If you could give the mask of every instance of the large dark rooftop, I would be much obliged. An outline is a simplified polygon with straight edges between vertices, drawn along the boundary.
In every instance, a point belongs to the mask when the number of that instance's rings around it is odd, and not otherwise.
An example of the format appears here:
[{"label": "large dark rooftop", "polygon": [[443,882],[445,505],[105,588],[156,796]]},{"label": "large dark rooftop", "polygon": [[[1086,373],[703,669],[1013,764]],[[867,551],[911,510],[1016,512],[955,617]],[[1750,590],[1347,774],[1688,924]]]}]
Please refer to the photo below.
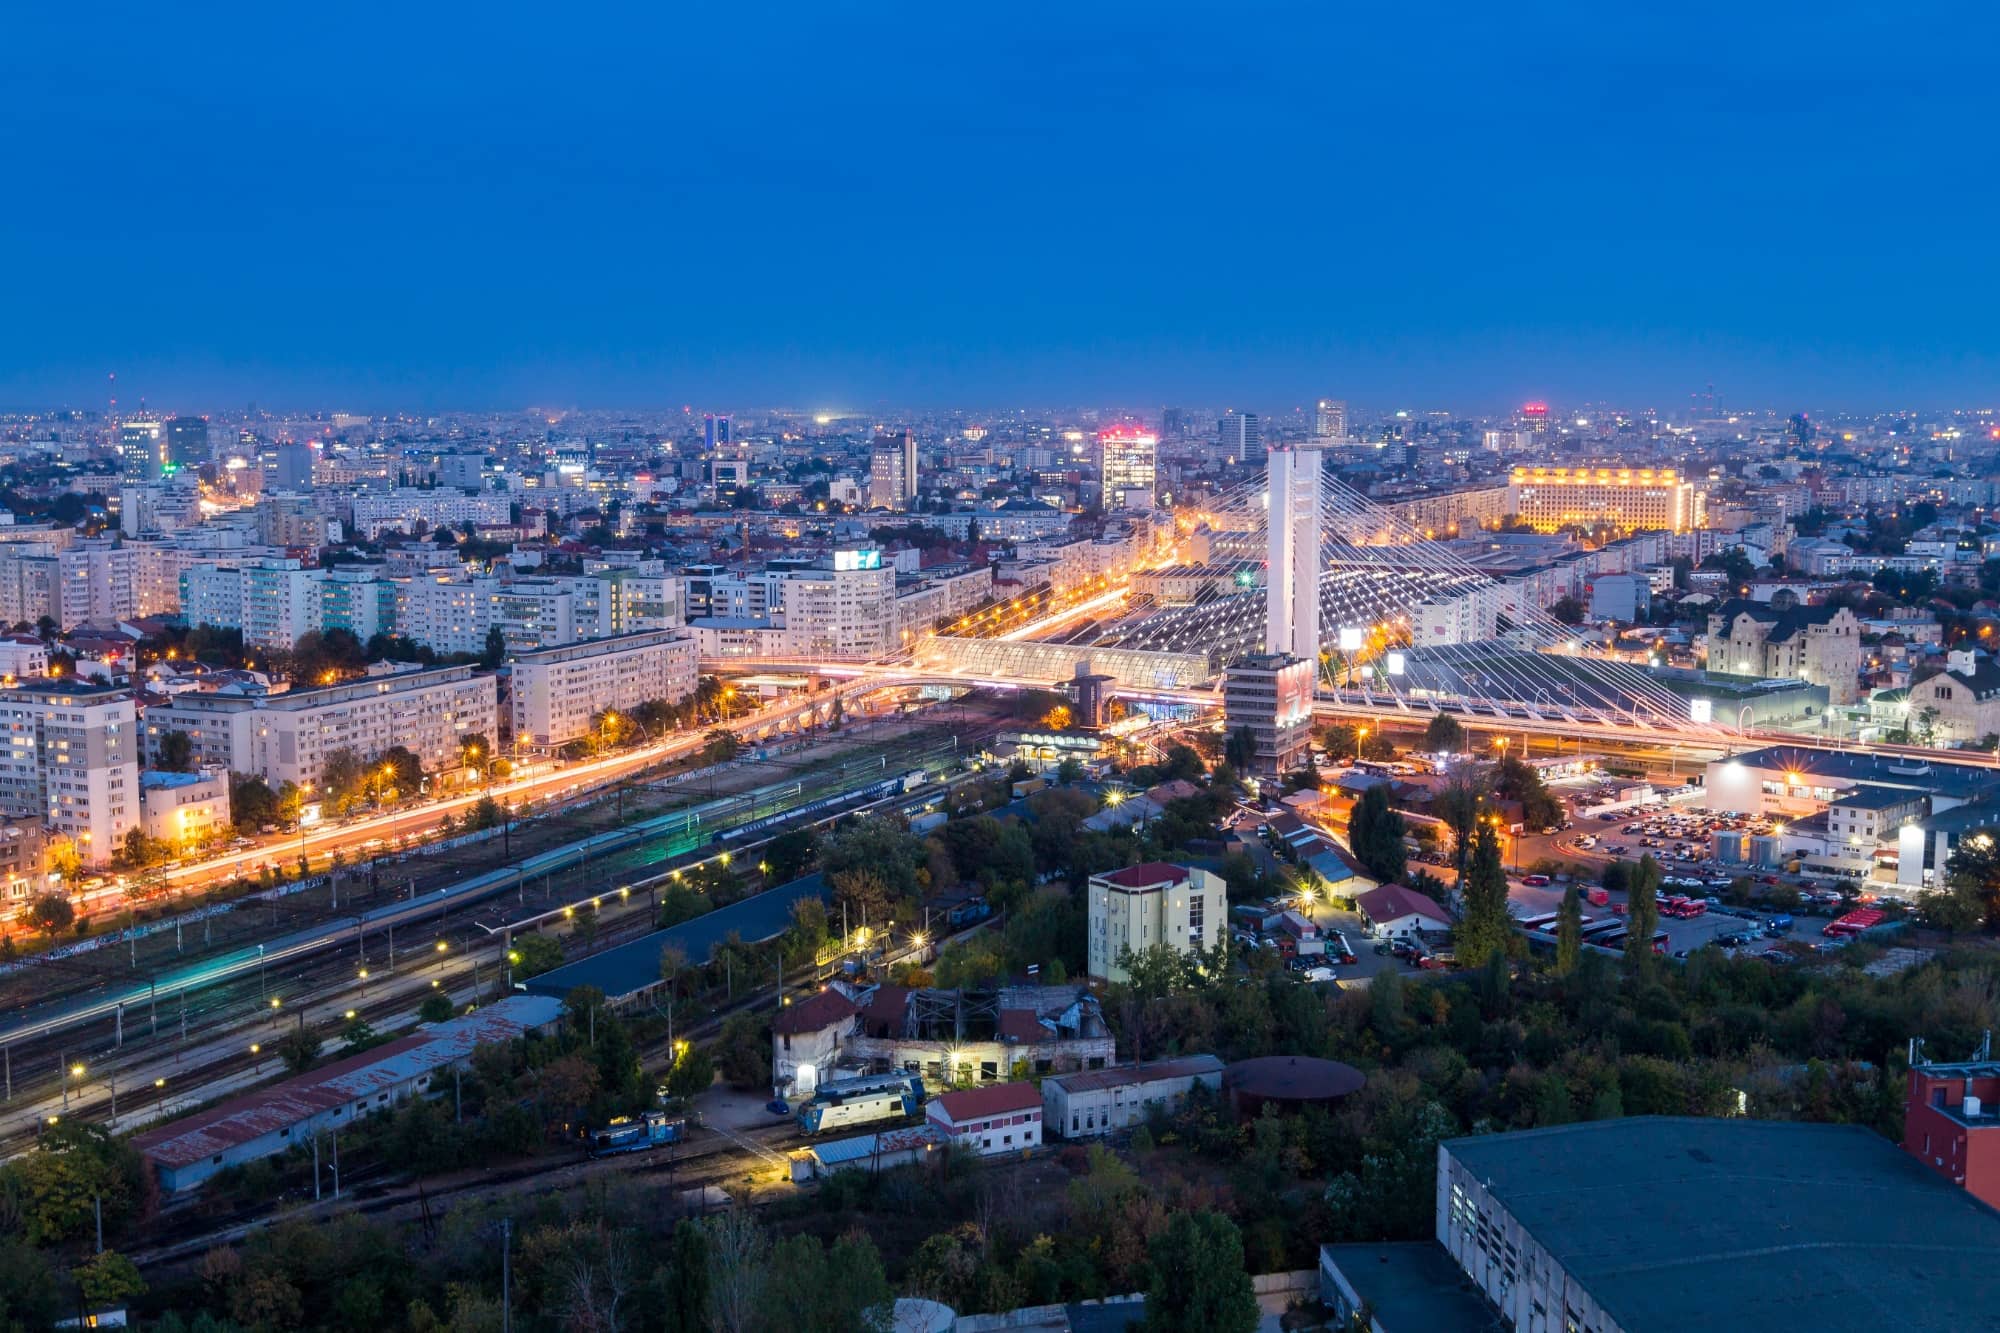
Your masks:
[{"label": "large dark rooftop", "polygon": [[1637,1117],[1449,1140],[1443,1145],[1569,1274],[1584,1285],[1625,1333],[1663,1333],[1691,1329],[1811,1329],[1823,1332],[1992,1328],[2000,1306],[2000,1214],[1939,1177],[1881,1137],[1859,1126],[1725,1119]]}]

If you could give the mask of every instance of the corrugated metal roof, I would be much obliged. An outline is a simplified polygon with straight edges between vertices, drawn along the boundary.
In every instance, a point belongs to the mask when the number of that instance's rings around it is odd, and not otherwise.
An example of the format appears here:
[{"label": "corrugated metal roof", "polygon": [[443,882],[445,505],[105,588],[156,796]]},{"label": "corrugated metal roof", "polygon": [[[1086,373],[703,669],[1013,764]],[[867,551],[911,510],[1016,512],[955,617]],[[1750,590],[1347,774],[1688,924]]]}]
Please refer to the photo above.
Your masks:
[{"label": "corrugated metal roof", "polygon": [[133,1143],[144,1156],[165,1167],[185,1166],[299,1123],[335,1107],[364,1100],[464,1058],[480,1043],[507,1041],[557,1019],[562,1003],[549,997],[517,995],[268,1087],[258,1089],[134,1137]]},{"label": "corrugated metal roof", "polygon": [[940,1126],[928,1123],[905,1127],[814,1145],[811,1150],[823,1165],[836,1166],[870,1158],[878,1153],[889,1154],[926,1146],[943,1146],[949,1143],[949,1136]]}]

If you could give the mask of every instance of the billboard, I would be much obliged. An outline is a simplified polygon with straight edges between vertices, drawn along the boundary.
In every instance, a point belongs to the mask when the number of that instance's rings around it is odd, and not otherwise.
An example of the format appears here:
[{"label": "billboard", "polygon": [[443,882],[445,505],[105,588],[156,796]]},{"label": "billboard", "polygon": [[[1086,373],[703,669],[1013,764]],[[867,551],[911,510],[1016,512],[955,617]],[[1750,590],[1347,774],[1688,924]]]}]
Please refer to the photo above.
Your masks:
[{"label": "billboard", "polygon": [[833,554],[833,568],[837,571],[879,570],[882,566],[882,552],[878,549],[836,550]]}]

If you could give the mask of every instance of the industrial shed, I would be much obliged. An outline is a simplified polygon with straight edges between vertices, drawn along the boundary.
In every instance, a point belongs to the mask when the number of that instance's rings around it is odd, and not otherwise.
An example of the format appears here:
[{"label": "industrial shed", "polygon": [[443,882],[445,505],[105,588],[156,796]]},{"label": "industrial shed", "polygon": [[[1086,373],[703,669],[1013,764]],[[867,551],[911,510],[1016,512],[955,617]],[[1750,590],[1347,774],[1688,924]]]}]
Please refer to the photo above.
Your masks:
[{"label": "industrial shed", "polygon": [[552,1026],[561,1014],[561,1002],[542,996],[512,996],[463,1016],[440,1023],[278,1083],[259,1088],[135,1136],[133,1144],[154,1168],[165,1193],[176,1193],[194,1188],[222,1169],[275,1155],[328,1130],[334,1131],[370,1113],[429,1090],[435,1077],[468,1057],[477,1045],[510,1040]]}]

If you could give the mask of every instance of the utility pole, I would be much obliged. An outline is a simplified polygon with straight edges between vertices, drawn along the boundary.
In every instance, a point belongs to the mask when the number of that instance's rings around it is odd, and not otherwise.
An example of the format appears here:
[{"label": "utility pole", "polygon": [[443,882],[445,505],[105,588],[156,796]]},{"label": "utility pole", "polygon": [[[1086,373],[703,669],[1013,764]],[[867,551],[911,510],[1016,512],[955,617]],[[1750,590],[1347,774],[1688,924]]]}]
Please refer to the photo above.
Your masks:
[{"label": "utility pole", "polygon": [[511,1333],[511,1218],[503,1218],[501,1224],[503,1243],[503,1281],[502,1304],[503,1333]]}]

